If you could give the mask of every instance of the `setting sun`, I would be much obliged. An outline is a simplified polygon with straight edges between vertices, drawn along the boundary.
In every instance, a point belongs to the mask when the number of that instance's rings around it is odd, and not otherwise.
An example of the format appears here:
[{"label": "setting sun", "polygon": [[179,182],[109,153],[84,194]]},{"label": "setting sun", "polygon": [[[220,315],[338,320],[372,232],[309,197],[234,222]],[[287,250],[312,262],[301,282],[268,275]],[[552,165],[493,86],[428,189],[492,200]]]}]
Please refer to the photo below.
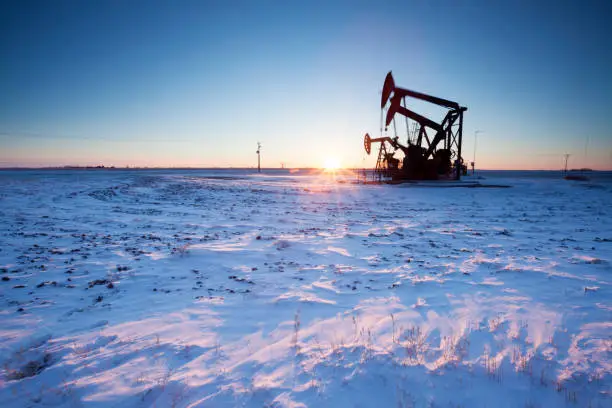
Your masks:
[{"label": "setting sun", "polygon": [[324,163],[324,167],[326,171],[334,171],[340,168],[340,161],[336,158],[332,157],[328,157],[325,161]]}]

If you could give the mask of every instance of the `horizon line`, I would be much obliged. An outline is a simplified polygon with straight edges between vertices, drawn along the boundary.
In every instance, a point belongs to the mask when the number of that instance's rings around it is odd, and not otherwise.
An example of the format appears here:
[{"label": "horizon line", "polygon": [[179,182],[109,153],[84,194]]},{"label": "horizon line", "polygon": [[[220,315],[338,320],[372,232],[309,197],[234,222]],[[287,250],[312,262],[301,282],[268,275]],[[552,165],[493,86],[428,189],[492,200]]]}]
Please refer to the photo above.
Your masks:
[{"label": "horizon line", "polygon": [[[0,167],[0,171],[13,170],[115,170],[113,171],[122,170],[253,170],[257,171],[257,167],[240,167],[220,166],[204,167],[182,166],[173,167],[163,166],[80,166],[69,165],[65,166],[20,166]],[[497,169],[483,168],[476,171],[531,171],[554,172],[564,172],[563,168],[557,169]],[[262,167],[261,170],[325,170],[325,167]],[[612,168],[608,169],[574,168],[566,171],[610,172]],[[374,168],[358,167],[344,167],[337,169],[337,171],[348,170],[369,170],[373,172]]]}]

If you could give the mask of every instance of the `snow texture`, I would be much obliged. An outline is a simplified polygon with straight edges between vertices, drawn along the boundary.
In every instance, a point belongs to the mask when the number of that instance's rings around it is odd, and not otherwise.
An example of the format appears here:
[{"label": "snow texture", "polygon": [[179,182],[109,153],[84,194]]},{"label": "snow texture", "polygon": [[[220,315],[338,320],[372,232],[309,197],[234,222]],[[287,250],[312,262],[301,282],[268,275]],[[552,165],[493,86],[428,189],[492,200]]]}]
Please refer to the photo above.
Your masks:
[{"label": "snow texture", "polygon": [[255,176],[244,171],[46,171],[0,171],[0,406],[175,407],[612,407],[612,179],[606,177],[586,183],[565,181],[555,175],[491,173],[485,181],[510,184],[512,188],[433,188],[343,183],[332,175],[279,172]]}]

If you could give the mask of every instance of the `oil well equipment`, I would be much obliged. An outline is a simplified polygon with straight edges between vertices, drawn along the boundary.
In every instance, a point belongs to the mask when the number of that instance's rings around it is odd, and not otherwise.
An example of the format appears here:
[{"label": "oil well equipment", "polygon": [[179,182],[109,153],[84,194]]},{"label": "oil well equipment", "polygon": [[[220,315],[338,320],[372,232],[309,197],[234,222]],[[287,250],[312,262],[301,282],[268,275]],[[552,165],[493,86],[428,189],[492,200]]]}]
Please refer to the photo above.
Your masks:
[{"label": "oil well equipment", "polygon": [[[375,172],[380,177],[385,177],[397,182],[408,180],[459,180],[462,174],[466,174],[467,168],[462,157],[463,117],[467,107],[461,106],[456,102],[396,86],[392,72],[388,72],[384,82],[381,99],[381,137],[372,138],[366,133],[364,140],[364,148],[367,155],[371,153],[373,143],[379,143],[379,148]],[[413,111],[407,103],[411,98],[434,104],[446,109],[446,114],[440,122],[431,119]],[[400,143],[397,128],[402,116],[404,117],[407,139],[405,144]],[[382,130],[383,117],[385,134],[392,123],[395,133],[394,137],[383,136]]]}]

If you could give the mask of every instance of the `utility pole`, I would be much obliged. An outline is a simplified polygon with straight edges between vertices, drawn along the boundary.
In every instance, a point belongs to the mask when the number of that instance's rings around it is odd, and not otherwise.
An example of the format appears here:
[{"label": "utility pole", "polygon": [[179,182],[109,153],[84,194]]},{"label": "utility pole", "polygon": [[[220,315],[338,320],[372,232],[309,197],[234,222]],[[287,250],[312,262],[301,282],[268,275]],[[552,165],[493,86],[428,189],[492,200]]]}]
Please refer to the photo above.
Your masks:
[{"label": "utility pole", "polygon": [[257,142],[257,150],[256,152],[258,156],[258,173],[262,172],[261,171],[260,162],[260,157],[261,143],[259,142]]},{"label": "utility pole", "polygon": [[568,169],[567,166],[568,160],[570,156],[570,154],[566,154],[568,153],[564,154],[565,163],[564,166],[564,173],[567,173]]},{"label": "utility pole", "polygon": [[582,167],[588,168],[588,151],[589,139],[589,135],[587,135],[585,143],[584,151],[585,161],[585,165]]},{"label": "utility pole", "polygon": [[474,149],[473,160],[471,164],[472,166],[472,174],[474,177],[475,173],[475,166],[476,152],[477,140],[477,136],[479,133],[483,133],[483,131],[479,130],[475,130],[474,135]]}]

